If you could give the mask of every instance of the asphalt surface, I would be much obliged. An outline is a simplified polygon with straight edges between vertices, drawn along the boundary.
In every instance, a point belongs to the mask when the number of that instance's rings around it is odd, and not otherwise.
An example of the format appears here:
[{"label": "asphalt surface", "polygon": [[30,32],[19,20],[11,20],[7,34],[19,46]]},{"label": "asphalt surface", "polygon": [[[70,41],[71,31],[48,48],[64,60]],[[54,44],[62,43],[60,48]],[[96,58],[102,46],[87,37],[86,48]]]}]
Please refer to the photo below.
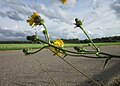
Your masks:
[{"label": "asphalt surface", "polygon": [[[38,61],[39,60],[42,65],[47,69],[49,73],[59,86],[98,86],[92,82],[86,78],[86,77],[79,73],[74,69],[57,56],[53,56],[51,51],[50,51],[46,49],[38,53],[37,54],[25,56],[22,50],[4,51],[0,51],[0,86],[56,86],[52,80],[50,79],[45,71],[40,65]],[[77,67],[83,72],[95,80],[100,83],[105,84],[105,86],[108,86],[109,82],[111,82],[114,78],[119,76],[120,74],[120,59],[112,59],[107,65],[105,69],[102,69],[105,59],[92,59],[77,57],[71,57],[69,56],[65,58],[65,59]],[[104,46],[106,47],[101,47],[101,50],[105,52],[113,54],[120,55],[120,46]],[[70,47],[69,50],[72,50]],[[35,59],[37,58],[38,60]]]}]

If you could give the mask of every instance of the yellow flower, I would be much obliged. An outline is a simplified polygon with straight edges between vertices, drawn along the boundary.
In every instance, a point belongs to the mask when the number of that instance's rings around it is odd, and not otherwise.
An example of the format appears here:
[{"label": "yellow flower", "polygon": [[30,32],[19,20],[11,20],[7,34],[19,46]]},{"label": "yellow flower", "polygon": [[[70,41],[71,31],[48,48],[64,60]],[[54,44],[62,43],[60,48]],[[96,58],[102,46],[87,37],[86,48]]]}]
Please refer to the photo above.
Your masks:
[{"label": "yellow flower", "polygon": [[62,2],[60,3],[66,4],[67,2],[67,0],[59,0]]},{"label": "yellow flower", "polygon": [[[54,41],[53,44],[53,45],[57,47],[62,48],[64,47],[64,42],[60,39],[58,39]],[[56,48],[52,47],[51,46],[51,50],[55,53],[52,55],[56,55],[61,56],[62,55],[62,51]]]},{"label": "yellow flower", "polygon": [[41,25],[41,21],[42,23],[43,21],[37,12],[33,12],[33,16],[32,14],[31,17],[28,17],[30,18],[26,21],[28,22],[31,27],[32,25],[32,29],[34,26]]}]

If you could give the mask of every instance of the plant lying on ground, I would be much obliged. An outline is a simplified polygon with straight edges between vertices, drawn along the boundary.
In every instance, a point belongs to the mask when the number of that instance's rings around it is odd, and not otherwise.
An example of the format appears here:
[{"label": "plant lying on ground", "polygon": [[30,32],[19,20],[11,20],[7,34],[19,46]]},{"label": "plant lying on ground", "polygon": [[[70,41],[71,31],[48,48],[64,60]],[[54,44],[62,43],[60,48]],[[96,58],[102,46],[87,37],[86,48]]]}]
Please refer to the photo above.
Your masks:
[{"label": "plant lying on ground", "polygon": [[[103,85],[97,82],[88,76],[79,69],[73,65],[64,58],[67,56],[83,57],[94,59],[94,58],[101,59],[106,59],[106,60],[103,67],[104,68],[109,60],[113,58],[120,58],[120,56],[110,54],[102,52],[99,48],[100,46],[99,47],[94,44],[94,43],[86,32],[82,25],[83,21],[82,21],[77,18],[75,20],[75,24],[74,22],[75,28],[80,28],[87,37],[90,42],[89,45],[91,47],[95,50],[94,51],[92,50],[86,50],[83,46],[82,48],[82,44],[80,47],[74,47],[75,51],[71,51],[64,48],[64,43],[61,39],[57,39],[52,42],[51,42],[48,31],[45,24],[43,19],[41,17],[37,12],[33,12],[33,14],[31,15],[27,21],[32,28],[35,28],[33,27],[40,25],[38,26],[43,26],[44,28],[43,32],[45,39],[45,40],[38,38],[38,36],[37,35],[27,36],[27,40],[29,40],[33,42],[42,43],[43,45],[43,47],[36,51],[29,51],[29,49],[23,49],[23,52],[27,55],[34,54],[42,50],[47,48],[48,49],[53,52],[53,55],[57,56],[67,63],[68,64],[74,69],[86,77],[97,85],[99,86],[103,86]],[[58,84],[56,82],[51,76],[48,72],[47,70],[41,63],[38,59],[36,59],[39,63],[44,69],[50,78],[52,79],[54,83],[58,86]],[[66,4],[67,0],[59,0],[64,4]]]}]

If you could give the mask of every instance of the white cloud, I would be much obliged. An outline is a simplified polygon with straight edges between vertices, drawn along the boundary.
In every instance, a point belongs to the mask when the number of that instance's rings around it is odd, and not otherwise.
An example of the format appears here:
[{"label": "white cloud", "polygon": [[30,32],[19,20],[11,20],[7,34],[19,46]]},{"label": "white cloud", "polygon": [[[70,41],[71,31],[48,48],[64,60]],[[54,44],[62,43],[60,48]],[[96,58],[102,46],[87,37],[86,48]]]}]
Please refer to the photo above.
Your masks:
[{"label": "white cloud", "polygon": [[118,16],[116,17],[120,19],[120,0],[114,0],[111,5],[111,8],[115,11],[115,15]]},{"label": "white cloud", "polygon": [[67,4],[69,8],[70,7],[74,7],[76,3],[76,0],[68,0]]},{"label": "white cloud", "polygon": [[42,3],[37,4],[39,3],[35,4],[37,3],[33,3],[33,5],[29,7],[32,7],[30,8],[40,13],[41,14],[42,14],[48,18],[50,19],[57,20],[61,22],[71,23],[71,20],[73,17],[69,15],[68,11],[65,9],[61,8],[61,4],[59,3],[54,3],[56,2],[52,3],[51,1],[51,4],[49,3],[50,4],[49,7],[46,5]]},{"label": "white cloud", "polygon": [[98,0],[92,0],[92,5],[94,10],[97,8],[99,8],[99,5]]},{"label": "white cloud", "polygon": [[73,26],[74,18],[80,18],[86,20],[83,22],[83,26],[90,36],[93,38],[105,36],[117,35],[120,34],[120,28],[119,30],[120,25],[119,23],[119,19],[116,18],[116,16],[120,15],[119,6],[119,0],[90,0],[93,2],[92,3],[82,0],[68,0],[68,1],[67,5],[64,5],[59,2],[59,0],[46,0],[40,1],[38,0],[37,2],[32,0],[28,2],[29,1],[21,0],[5,0],[0,3],[1,10],[0,11],[0,19],[2,22],[0,23],[0,27],[4,30],[6,26],[8,30],[5,31],[11,30],[16,32],[12,34],[14,34],[13,36],[18,32],[25,34],[30,35],[34,34],[35,31],[39,31],[37,32],[40,33],[40,36],[44,36],[41,33],[43,29],[43,27],[38,27],[40,26],[35,27],[35,29],[30,29],[30,26],[26,23],[26,19],[33,13],[31,12],[37,11],[45,21],[45,23],[50,33],[51,38],[78,38],[82,39],[86,38],[82,31],[78,28],[74,29],[74,24]]},{"label": "white cloud", "polygon": [[87,32],[89,33],[92,38],[107,36],[118,35],[118,32],[120,35],[120,29],[118,28],[120,25],[117,23],[116,23],[118,19],[117,19],[115,14],[114,13],[113,9],[111,9],[111,6],[112,0],[105,0],[107,1],[103,0],[93,0],[92,7],[93,5],[93,11],[92,9],[90,14],[89,12],[89,16],[87,15],[85,16],[87,16],[85,21],[84,26],[86,29],[88,31],[93,32],[91,33]]}]

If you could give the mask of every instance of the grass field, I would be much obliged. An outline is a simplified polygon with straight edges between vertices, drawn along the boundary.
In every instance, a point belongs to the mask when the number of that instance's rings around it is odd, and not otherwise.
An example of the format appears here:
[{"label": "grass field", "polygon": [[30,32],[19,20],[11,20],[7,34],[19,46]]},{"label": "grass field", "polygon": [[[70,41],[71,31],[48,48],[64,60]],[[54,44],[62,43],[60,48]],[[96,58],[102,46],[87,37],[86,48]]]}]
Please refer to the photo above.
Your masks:
[{"label": "grass field", "polygon": [[[18,50],[22,49],[27,48],[37,49],[43,46],[44,45],[38,44],[0,44],[0,50]],[[107,43],[94,43],[98,46],[102,45],[101,46],[115,45],[120,45],[120,42],[109,42]],[[69,47],[80,46],[80,45],[84,46],[88,46],[88,44],[71,44],[67,43],[66,45],[65,43],[65,47]]]},{"label": "grass field", "polygon": [[31,48],[36,49],[43,46],[40,44],[0,44],[0,50],[18,50],[26,48]]},{"label": "grass field", "polygon": [[[96,46],[101,46],[99,45],[104,46],[116,45],[120,45],[120,42],[107,42],[103,43],[95,43]],[[65,47],[70,47],[83,45],[81,46],[88,46],[88,43],[84,44],[65,44]]]}]

